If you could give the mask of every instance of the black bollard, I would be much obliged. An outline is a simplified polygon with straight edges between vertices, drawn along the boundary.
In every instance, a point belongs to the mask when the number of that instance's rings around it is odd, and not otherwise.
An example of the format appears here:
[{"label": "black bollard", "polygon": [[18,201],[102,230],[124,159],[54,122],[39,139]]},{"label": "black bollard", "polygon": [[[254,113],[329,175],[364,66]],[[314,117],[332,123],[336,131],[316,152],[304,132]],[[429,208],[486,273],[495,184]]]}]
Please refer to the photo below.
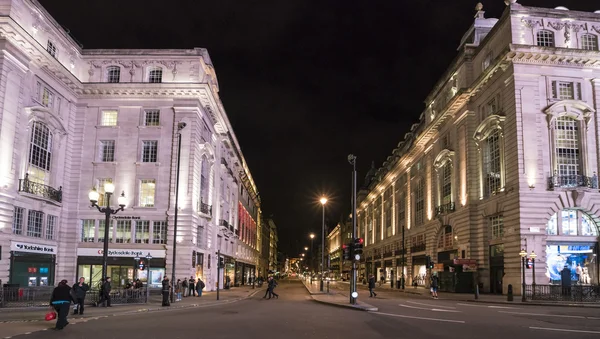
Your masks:
[{"label": "black bollard", "polygon": [[512,284],[510,284],[508,285],[507,296],[507,301],[513,301],[513,288]]}]

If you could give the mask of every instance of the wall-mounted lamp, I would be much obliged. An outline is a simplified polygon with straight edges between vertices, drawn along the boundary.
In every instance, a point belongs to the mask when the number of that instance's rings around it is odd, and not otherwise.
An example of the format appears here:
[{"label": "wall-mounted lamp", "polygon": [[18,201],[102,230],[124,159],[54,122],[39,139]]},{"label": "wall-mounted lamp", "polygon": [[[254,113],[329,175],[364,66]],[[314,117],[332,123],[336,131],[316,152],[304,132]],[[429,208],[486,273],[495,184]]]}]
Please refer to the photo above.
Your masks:
[{"label": "wall-mounted lamp", "polygon": [[536,187],[535,186],[534,184],[530,184],[529,186],[530,190],[532,190]]}]

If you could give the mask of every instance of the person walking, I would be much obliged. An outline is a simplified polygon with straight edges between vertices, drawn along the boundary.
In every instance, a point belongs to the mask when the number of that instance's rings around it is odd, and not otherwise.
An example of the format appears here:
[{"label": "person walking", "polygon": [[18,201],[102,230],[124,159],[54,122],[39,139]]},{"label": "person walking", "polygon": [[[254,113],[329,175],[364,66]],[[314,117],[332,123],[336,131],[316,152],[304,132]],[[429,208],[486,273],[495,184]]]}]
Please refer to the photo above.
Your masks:
[{"label": "person walking", "polygon": [[274,290],[277,286],[278,285],[276,279],[275,281],[274,277],[271,277],[270,282],[269,280],[269,284],[270,294],[269,299],[273,296],[278,299],[279,295],[274,292]]},{"label": "person walking", "polygon": [[370,294],[370,297],[376,297],[377,295],[374,291],[374,290],[376,286],[376,280],[374,276],[374,275],[371,274],[369,277],[368,286]]},{"label": "person walking", "polygon": [[169,279],[165,274],[165,276],[162,281],[162,292],[161,290],[162,296],[162,306],[170,306],[169,296],[170,288],[170,284]]},{"label": "person walking", "polygon": [[181,301],[182,299],[182,294],[181,292],[182,288],[182,284],[181,279],[177,279],[177,281],[175,285],[176,301]]},{"label": "person walking", "polygon": [[434,299],[438,299],[438,292],[439,280],[438,276],[434,274],[431,279],[431,290],[432,296]]},{"label": "person walking", "polygon": [[68,325],[67,317],[69,313],[71,301],[73,301],[71,294],[71,287],[67,285],[67,280],[61,280],[58,285],[58,286],[54,288],[50,301],[51,307],[58,313],[57,320],[55,327],[56,330],[61,330]]},{"label": "person walking", "polygon": [[269,276],[267,279],[267,287],[264,297],[263,295],[263,299],[267,298],[267,294],[269,296],[269,300],[272,296],[272,289],[271,281],[273,278]]},{"label": "person walking", "polygon": [[201,297],[202,295],[202,291],[205,287],[205,283],[200,279],[202,278],[198,278],[196,285],[196,289],[198,297]]},{"label": "person walking", "polygon": [[195,291],[195,280],[193,276],[190,276],[190,279],[188,281],[188,285],[189,291],[188,295],[192,296],[196,296]]},{"label": "person walking", "polygon": [[80,277],[79,282],[73,286],[73,290],[76,298],[75,302],[77,306],[76,310],[74,311],[74,315],[83,315],[84,311],[84,306],[86,294],[89,289],[89,285],[85,283],[85,279],[84,277]]}]

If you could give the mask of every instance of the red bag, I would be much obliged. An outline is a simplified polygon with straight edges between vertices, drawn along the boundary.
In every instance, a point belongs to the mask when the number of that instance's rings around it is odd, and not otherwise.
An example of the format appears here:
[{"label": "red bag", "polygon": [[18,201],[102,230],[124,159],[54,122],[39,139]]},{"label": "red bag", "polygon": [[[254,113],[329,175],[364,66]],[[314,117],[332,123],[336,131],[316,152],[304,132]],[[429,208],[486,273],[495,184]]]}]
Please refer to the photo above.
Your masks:
[{"label": "red bag", "polygon": [[50,312],[46,313],[45,318],[46,321],[50,321],[56,319],[57,315],[56,312],[52,311],[48,311]]}]

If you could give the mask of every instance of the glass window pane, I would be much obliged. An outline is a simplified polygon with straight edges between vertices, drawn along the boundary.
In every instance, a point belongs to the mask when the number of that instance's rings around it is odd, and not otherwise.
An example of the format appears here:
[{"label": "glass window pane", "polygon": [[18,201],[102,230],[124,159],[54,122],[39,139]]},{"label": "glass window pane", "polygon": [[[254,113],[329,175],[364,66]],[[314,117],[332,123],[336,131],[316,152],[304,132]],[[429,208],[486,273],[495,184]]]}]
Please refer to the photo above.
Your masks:
[{"label": "glass window pane", "polygon": [[557,214],[555,213],[550,219],[547,224],[547,234],[550,235],[557,235],[558,233],[557,218]]},{"label": "glass window pane", "polygon": [[577,211],[573,210],[563,210],[562,212],[561,210],[562,220],[562,235],[577,235]]}]

